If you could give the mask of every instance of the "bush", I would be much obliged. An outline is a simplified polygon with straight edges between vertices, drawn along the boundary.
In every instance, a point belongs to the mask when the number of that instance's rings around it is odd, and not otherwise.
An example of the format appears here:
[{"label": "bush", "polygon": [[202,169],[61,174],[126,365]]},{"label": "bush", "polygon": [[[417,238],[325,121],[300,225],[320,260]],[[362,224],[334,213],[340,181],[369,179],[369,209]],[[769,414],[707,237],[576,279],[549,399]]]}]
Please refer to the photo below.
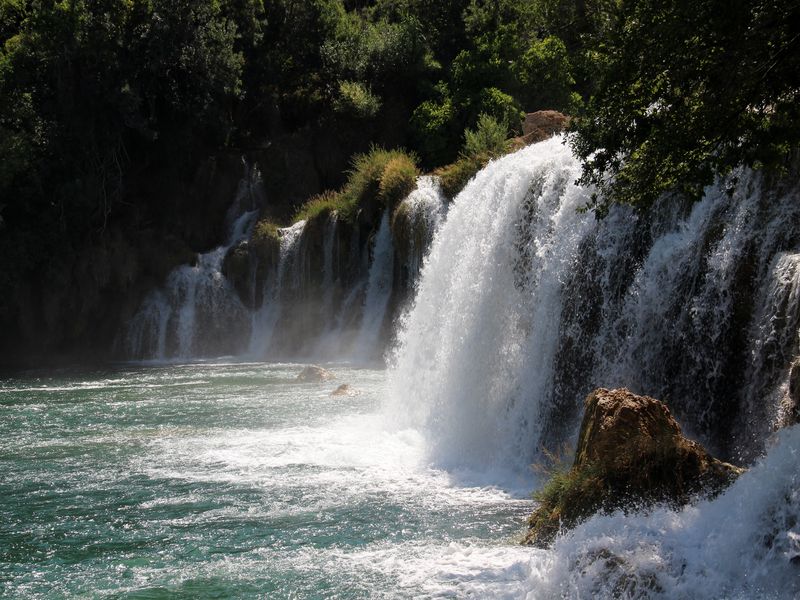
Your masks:
[{"label": "bush", "polygon": [[339,192],[327,191],[311,198],[297,210],[293,218],[293,222],[297,222],[303,220],[311,220],[329,215],[335,211],[340,218],[348,219],[353,211],[354,206],[347,196]]},{"label": "bush", "polygon": [[416,179],[419,173],[413,159],[407,155],[400,155],[392,158],[387,162],[382,174],[379,187],[379,198],[384,205],[389,206],[393,206],[398,203],[411,193],[416,187]]},{"label": "bush", "polygon": [[486,114],[481,114],[478,119],[478,123],[475,130],[466,129],[464,133],[465,142],[459,159],[451,164],[436,170],[435,174],[440,177],[442,190],[446,196],[452,199],[463,189],[472,177],[479,171],[492,159],[509,152],[512,148],[506,137],[507,133],[507,126]]},{"label": "bush", "polygon": [[363,83],[352,81],[344,81],[339,83],[339,92],[337,97],[334,102],[334,110],[338,113],[355,117],[361,119],[370,119],[375,117],[380,109],[381,105],[380,97],[375,96]]},{"label": "bush", "polygon": [[483,154],[487,154],[491,156],[495,156],[503,154],[507,148],[507,137],[508,129],[505,123],[498,121],[486,113],[479,115],[477,125],[475,130],[467,129],[464,133],[465,141],[463,149],[463,154],[467,156],[477,156]]},{"label": "bush", "polygon": [[257,222],[255,226],[251,237],[254,242],[259,242],[273,240],[279,240],[279,227],[274,223],[265,219]]},{"label": "bush", "polygon": [[400,150],[385,150],[374,146],[368,153],[358,155],[354,158],[349,180],[341,193],[347,197],[356,205],[362,205],[376,200],[385,207],[390,207],[414,189],[415,184],[418,173],[415,156]]},{"label": "bush", "polygon": [[438,169],[433,173],[440,178],[441,188],[443,192],[448,198],[453,199],[466,185],[472,177],[486,165],[491,157],[487,155],[478,155],[476,156],[463,156],[454,162]]}]

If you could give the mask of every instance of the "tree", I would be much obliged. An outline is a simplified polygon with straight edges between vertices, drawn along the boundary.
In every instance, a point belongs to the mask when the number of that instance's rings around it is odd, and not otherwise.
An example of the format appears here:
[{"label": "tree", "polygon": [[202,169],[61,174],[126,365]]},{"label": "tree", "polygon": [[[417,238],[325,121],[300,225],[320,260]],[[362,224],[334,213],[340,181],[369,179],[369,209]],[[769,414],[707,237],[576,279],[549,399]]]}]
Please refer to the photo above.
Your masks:
[{"label": "tree", "polygon": [[596,91],[577,123],[571,145],[584,161],[583,183],[598,186],[595,206],[602,215],[611,202],[625,202],[646,208],[663,192],[674,190],[696,198],[713,179],[740,164],[780,168],[800,137],[800,3],[778,0],[622,0],[607,35],[595,48],[594,65],[598,72]]}]

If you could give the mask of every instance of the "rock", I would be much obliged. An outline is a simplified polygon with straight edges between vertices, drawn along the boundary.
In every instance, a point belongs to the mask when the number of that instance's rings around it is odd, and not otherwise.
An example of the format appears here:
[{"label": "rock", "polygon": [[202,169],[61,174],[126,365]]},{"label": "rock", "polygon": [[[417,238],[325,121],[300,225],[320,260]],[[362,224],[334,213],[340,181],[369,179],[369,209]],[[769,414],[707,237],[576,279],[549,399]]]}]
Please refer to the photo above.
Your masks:
[{"label": "rock", "polygon": [[356,390],[348,384],[342,384],[333,391],[331,392],[330,396],[353,396],[357,394]]},{"label": "rock", "polygon": [[684,437],[679,426],[663,403],[647,396],[638,396],[625,389],[609,390],[600,388],[591,393],[585,401],[585,412],[572,467],[567,473],[557,473],[538,495],[540,504],[528,521],[529,528],[524,543],[544,547],[550,544],[562,527],[572,528],[596,512],[663,502],[676,507],[687,504],[698,495],[712,496],[723,490],[744,470],[713,458],[701,445]]},{"label": "rock", "polygon": [[545,140],[562,131],[568,126],[570,119],[569,117],[557,111],[549,110],[544,110],[527,114],[522,124],[523,134],[519,139],[523,145],[527,145]]},{"label": "rock", "polygon": [[798,358],[790,365],[788,379],[788,385],[780,404],[779,413],[775,425],[776,428],[790,427],[796,424],[800,423],[800,358]]},{"label": "rock", "polygon": [[321,382],[330,380],[335,378],[335,375],[331,372],[321,367],[314,365],[307,365],[298,375],[295,381],[302,382]]}]

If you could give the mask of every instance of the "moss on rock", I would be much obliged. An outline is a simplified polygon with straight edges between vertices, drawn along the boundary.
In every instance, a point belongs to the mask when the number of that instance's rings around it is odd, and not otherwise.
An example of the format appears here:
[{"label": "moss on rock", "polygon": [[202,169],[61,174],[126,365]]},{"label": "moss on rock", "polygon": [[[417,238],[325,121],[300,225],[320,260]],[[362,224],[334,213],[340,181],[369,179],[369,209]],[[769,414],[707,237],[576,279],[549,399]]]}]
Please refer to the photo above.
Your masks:
[{"label": "moss on rock", "polygon": [[529,528],[524,543],[544,547],[549,545],[562,528],[572,528],[594,513],[662,502],[675,506],[687,504],[698,495],[715,495],[729,485],[744,470],[714,458],[699,444],[684,437],[679,426],[664,403],[649,397],[636,395],[625,389],[609,390],[600,388],[591,393],[585,401],[585,413],[572,466],[568,471],[557,471],[535,497],[540,504],[528,521]]}]

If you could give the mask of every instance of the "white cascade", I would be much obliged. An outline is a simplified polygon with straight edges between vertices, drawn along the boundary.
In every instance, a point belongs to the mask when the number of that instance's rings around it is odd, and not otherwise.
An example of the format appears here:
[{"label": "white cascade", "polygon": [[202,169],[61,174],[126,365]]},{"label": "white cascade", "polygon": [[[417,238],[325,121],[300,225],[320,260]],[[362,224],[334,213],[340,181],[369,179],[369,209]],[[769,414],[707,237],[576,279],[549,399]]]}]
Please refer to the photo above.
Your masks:
[{"label": "white cascade", "polygon": [[215,352],[215,346],[210,341],[235,329],[247,320],[247,311],[222,273],[222,263],[229,249],[249,235],[249,231],[257,215],[257,210],[243,212],[236,217],[230,225],[225,244],[207,253],[198,254],[194,265],[182,265],[171,272],[163,288],[154,290],[147,296],[129,325],[126,339],[129,357],[161,360],[170,359],[186,359],[202,356],[208,351]]},{"label": "white cascade", "polygon": [[355,342],[354,357],[363,360],[373,360],[379,357],[374,356],[378,349],[378,344],[385,319],[392,291],[394,252],[390,225],[389,212],[385,211],[381,219],[381,223],[375,238],[368,280],[359,333]]},{"label": "white cascade", "polygon": [[668,197],[647,216],[618,206],[602,222],[578,210],[589,201],[591,191],[575,185],[581,167],[559,136],[493,162],[477,175],[455,200],[423,266],[415,303],[403,318],[389,376],[390,394],[387,409],[391,422],[426,430],[431,461],[446,467],[490,471],[500,467],[524,474],[542,447],[553,449],[576,434],[582,400],[594,386],[625,387],[666,400],[687,431],[726,456],[741,456],[749,443],[755,452],[763,442],[737,435],[750,347],[762,333],[749,325],[757,311],[758,293],[773,276],[775,256],[800,246],[800,206],[797,188],[766,193],[760,177],[743,168],[705,191],[704,198],[693,205]]},{"label": "white cascade", "polygon": [[279,257],[277,268],[266,277],[264,284],[263,301],[261,307],[253,313],[248,352],[249,356],[258,359],[263,359],[268,353],[276,351],[275,338],[276,328],[282,315],[285,291],[294,289],[297,284],[297,276],[295,267],[298,260],[298,247],[306,222],[300,221],[289,227],[279,229],[280,243]]}]

